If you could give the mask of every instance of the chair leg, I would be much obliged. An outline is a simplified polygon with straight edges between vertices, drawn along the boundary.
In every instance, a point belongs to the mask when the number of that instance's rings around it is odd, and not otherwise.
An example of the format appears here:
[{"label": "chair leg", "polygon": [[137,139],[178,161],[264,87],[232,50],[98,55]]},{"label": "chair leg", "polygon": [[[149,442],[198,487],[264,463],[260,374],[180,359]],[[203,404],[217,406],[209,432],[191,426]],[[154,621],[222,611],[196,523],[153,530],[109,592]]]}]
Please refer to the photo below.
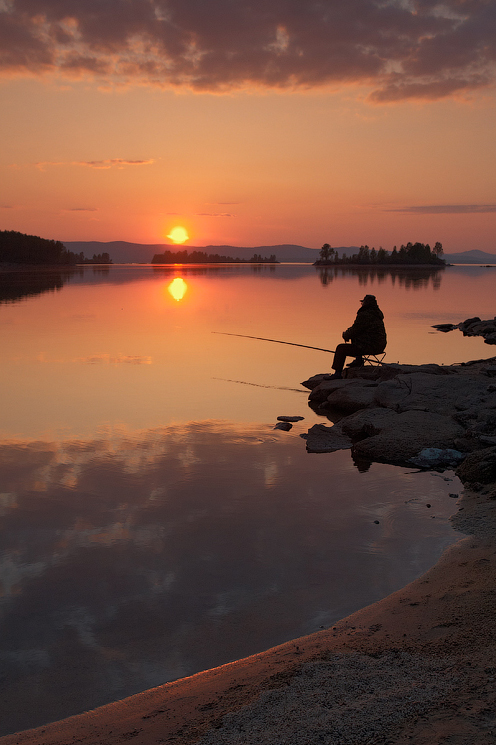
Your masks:
[{"label": "chair leg", "polygon": [[378,355],[363,355],[363,360],[370,365],[375,366],[381,366],[385,364],[384,359],[387,353],[383,353]]}]

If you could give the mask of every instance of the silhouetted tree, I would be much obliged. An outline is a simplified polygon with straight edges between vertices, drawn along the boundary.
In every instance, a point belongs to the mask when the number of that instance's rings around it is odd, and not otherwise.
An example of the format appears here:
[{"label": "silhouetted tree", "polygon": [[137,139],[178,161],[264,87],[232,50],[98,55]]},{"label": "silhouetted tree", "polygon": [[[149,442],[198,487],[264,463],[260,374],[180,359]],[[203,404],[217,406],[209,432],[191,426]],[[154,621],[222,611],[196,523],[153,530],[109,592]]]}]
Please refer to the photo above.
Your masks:
[{"label": "silhouetted tree", "polygon": [[329,259],[331,246],[327,243],[325,243],[320,250],[320,259],[323,261],[328,261]]},{"label": "silhouetted tree", "polygon": [[43,238],[14,231],[0,231],[0,262],[8,263],[21,264],[43,265],[76,264],[78,256],[67,250],[62,242]]}]

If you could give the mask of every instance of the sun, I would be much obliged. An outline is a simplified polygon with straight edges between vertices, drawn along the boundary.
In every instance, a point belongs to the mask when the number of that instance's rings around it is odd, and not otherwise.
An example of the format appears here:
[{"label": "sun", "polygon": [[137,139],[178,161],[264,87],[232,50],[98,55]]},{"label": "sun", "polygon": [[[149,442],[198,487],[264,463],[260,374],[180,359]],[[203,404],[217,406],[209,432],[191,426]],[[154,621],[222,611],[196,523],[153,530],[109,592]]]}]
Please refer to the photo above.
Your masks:
[{"label": "sun", "polygon": [[177,226],[172,228],[170,232],[167,236],[170,239],[176,244],[181,244],[185,242],[190,238],[185,228],[181,226]]}]

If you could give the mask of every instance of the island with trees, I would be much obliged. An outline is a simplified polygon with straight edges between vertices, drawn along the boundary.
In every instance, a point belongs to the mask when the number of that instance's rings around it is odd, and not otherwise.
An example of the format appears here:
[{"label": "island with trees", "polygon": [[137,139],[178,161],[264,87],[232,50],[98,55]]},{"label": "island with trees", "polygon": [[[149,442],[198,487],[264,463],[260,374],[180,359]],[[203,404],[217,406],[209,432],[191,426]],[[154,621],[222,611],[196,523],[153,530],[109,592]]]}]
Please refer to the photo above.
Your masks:
[{"label": "island with trees", "polygon": [[432,250],[429,244],[415,243],[409,242],[398,250],[395,245],[390,253],[381,247],[377,250],[366,245],[362,245],[357,253],[350,256],[343,255],[339,257],[338,252],[326,242],[320,250],[320,258],[313,264],[317,266],[340,265],[375,265],[434,266],[439,267],[447,265],[441,257],[443,253],[443,248],[441,242],[436,242]]},{"label": "island with trees", "polygon": [[0,264],[14,265],[69,266],[79,264],[111,264],[112,262],[108,253],[93,255],[92,259],[85,258],[84,253],[75,253],[66,249],[61,241],[47,239],[14,231],[0,231]]},{"label": "island with trees", "polygon": [[268,263],[273,264],[278,263],[275,253],[268,257],[264,257],[260,254],[255,253],[250,259],[237,258],[216,254],[208,254],[205,252],[196,250],[189,253],[185,250],[174,252],[167,250],[160,254],[154,254],[151,264],[195,264],[216,263],[257,264]]}]

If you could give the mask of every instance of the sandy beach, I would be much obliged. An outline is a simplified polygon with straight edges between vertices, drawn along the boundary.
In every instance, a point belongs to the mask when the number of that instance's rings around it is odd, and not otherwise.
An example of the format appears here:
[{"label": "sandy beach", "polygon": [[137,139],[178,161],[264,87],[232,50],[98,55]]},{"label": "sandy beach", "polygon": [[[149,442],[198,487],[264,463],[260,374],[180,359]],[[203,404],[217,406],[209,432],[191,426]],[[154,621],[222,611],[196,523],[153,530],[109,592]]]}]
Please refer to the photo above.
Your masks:
[{"label": "sandy beach", "polygon": [[482,744],[496,742],[496,590],[494,583],[496,552],[494,521],[496,505],[489,487],[483,492],[464,492],[453,520],[455,527],[474,532],[447,549],[436,566],[402,590],[340,621],[335,627],[293,641],[248,658],[171,683],[60,722],[0,738],[1,745],[60,745],[73,742],[111,745],[132,740],[136,745],[158,743],[294,743],[430,743]]}]

